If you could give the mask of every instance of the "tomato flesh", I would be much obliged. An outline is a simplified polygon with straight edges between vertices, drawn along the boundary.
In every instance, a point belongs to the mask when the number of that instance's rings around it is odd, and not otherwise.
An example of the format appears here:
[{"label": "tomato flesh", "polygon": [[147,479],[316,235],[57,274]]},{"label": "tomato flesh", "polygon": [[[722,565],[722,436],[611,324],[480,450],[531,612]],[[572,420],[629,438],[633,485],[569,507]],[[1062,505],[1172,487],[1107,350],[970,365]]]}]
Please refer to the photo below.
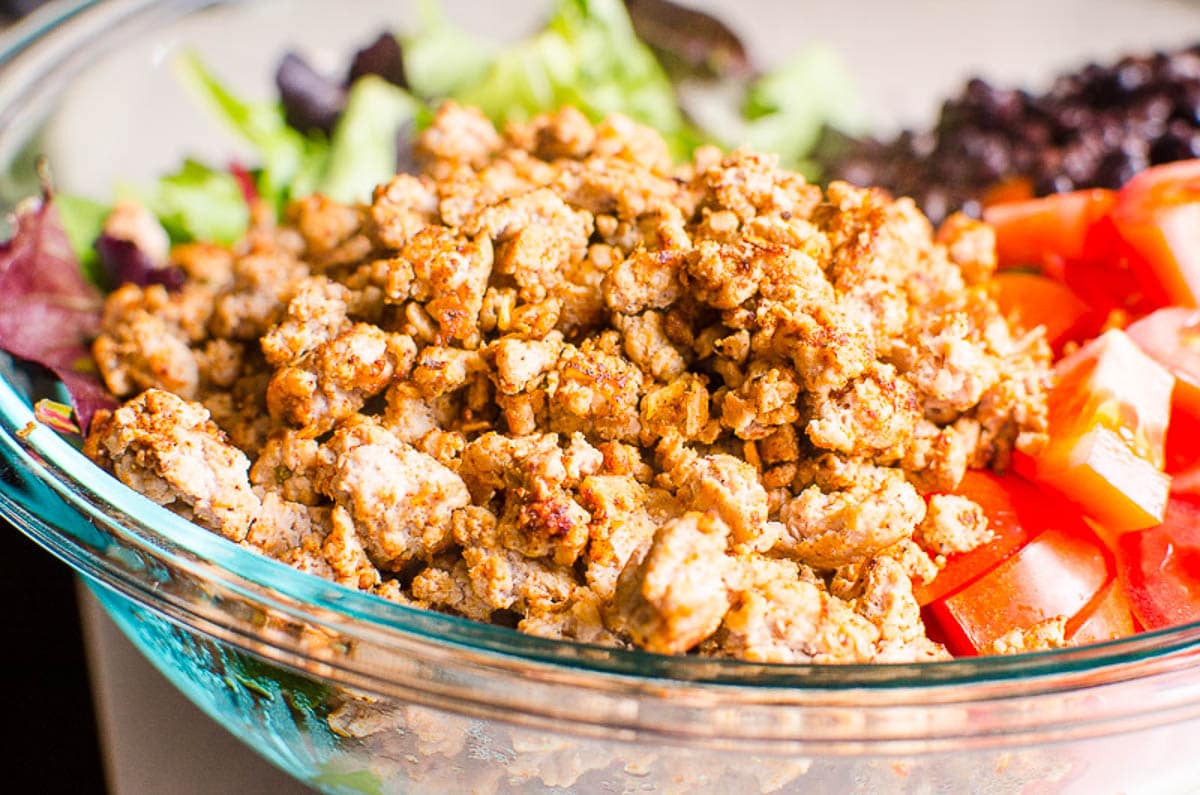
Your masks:
[{"label": "tomato flesh", "polygon": [[1164,445],[1174,377],[1139,349],[1123,332],[1111,329],[1056,365],[1057,384],[1050,393],[1049,443],[1033,462],[1033,476],[1081,505],[1085,512],[1109,531],[1117,533],[1149,527],[1161,521],[1171,480],[1163,473]]},{"label": "tomato flesh", "polygon": [[930,606],[945,635],[948,647],[953,654],[969,655],[987,651],[997,639],[1014,629],[1027,629],[1039,623],[1061,616],[1070,621],[1096,601],[1100,592],[1113,578],[1113,565],[1103,545],[1083,530],[1072,531],[1054,528],[1042,532],[1010,558],[960,590]]},{"label": "tomato flesh", "polygon": [[1171,495],[1182,495],[1200,498],[1200,463],[1190,468],[1180,471],[1173,475],[1171,486]]},{"label": "tomato flesh", "polygon": [[1098,312],[1104,314],[1117,310],[1135,316],[1139,316],[1166,304],[1159,291],[1145,286],[1155,283],[1148,267],[1134,249],[1122,239],[1110,214],[1099,218],[1088,232],[1082,255],[1079,259],[1066,262],[1062,279],[1077,295],[1088,303]]},{"label": "tomato flesh", "polygon": [[[1108,544],[1104,544],[1073,515],[1050,506],[1061,504],[1017,477],[971,473],[959,491],[983,506],[997,538],[973,552],[951,557],[933,583],[916,583],[915,591],[932,624],[955,655],[986,652],[1002,634],[1060,616],[1066,618],[1066,638],[1071,645],[1112,640],[1138,631],[1200,621],[1200,308],[1200,159],[1155,167],[1139,173],[1119,191],[1083,191],[1036,199],[1024,197],[1025,184],[1001,185],[986,199],[983,218],[996,229],[999,272],[990,288],[1003,313],[1018,328],[1044,327],[1054,349],[1094,334],[1111,310],[1142,317],[1125,332],[1107,331],[1058,363],[1049,399],[1049,443],[1036,457],[1014,455],[1015,468],[1077,505]],[[1021,266],[1037,266],[1039,274],[1003,270]]]},{"label": "tomato flesh", "polygon": [[1172,395],[1171,418],[1166,437],[1166,471],[1171,473],[1184,472],[1200,465],[1200,310],[1172,307],[1158,310],[1133,324],[1126,330],[1130,337],[1147,353],[1171,372],[1176,379]]},{"label": "tomato flesh", "polygon": [[1043,529],[1034,520],[1042,512],[1041,505],[1046,498],[1029,483],[1014,475],[1000,476],[984,471],[968,470],[955,492],[972,500],[983,509],[994,537],[991,541],[967,552],[949,556],[944,567],[931,582],[914,582],[914,593],[919,603],[924,606],[954,591],[998,564],[1026,543],[1032,535],[1030,528]]},{"label": "tomato flesh", "polygon": [[1057,351],[1065,341],[1087,338],[1098,330],[1099,323],[1095,312],[1064,283],[1041,275],[1017,271],[1005,271],[997,274],[992,281],[991,291],[1001,311],[1015,327],[1022,329],[1044,328],[1047,342]]},{"label": "tomato flesh", "polygon": [[1174,496],[1169,502],[1163,524],[1145,531],[1123,535],[1117,548],[1119,574],[1128,593],[1134,614],[1141,625],[1147,629],[1164,628],[1200,620],[1200,498],[1188,496]]},{"label": "tomato flesh", "polygon": [[1147,353],[1171,372],[1177,380],[1175,398],[1200,414],[1200,310],[1177,307],[1160,309],[1130,325],[1126,330],[1130,337]]},{"label": "tomato flesh", "polygon": [[1109,641],[1135,634],[1137,630],[1130,601],[1124,586],[1119,579],[1114,578],[1101,591],[1089,606],[1068,621],[1066,629],[1066,639],[1072,645],[1080,645]]},{"label": "tomato flesh", "polygon": [[1014,176],[999,181],[986,190],[980,199],[981,205],[986,208],[995,205],[1035,199],[1034,185],[1028,177],[1022,176]]},{"label": "tomato flesh", "polygon": [[1147,287],[1158,292],[1169,302],[1181,306],[1194,307],[1200,305],[1200,160],[1189,160],[1148,168],[1130,179],[1121,189],[1112,212],[1112,219],[1121,237],[1149,267],[1153,280]]},{"label": "tomato flesh", "polygon": [[1106,215],[1116,203],[1117,194],[1112,190],[1094,189],[1052,195],[1040,198],[994,204],[984,208],[983,217],[996,231],[997,260],[1000,268],[1032,265],[1040,267],[1046,274],[1061,277],[1066,263],[1082,259],[1090,230],[1097,220]]}]

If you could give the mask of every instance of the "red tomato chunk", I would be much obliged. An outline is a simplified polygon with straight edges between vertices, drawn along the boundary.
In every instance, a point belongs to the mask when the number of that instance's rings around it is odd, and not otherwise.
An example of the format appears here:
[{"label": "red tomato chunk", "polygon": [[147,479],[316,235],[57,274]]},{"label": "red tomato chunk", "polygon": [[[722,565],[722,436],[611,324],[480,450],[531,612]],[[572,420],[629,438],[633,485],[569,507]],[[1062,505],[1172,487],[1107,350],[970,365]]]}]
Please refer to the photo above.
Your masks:
[{"label": "red tomato chunk", "polygon": [[976,502],[983,509],[993,536],[992,540],[971,551],[950,556],[938,576],[928,583],[916,582],[914,591],[919,603],[924,606],[956,590],[997,565],[1025,544],[1034,533],[1045,529],[1047,497],[1026,481],[1014,475],[1000,476],[985,471],[969,470],[955,492]]},{"label": "red tomato chunk", "polygon": [[1097,318],[1097,313],[1062,282],[1038,274],[1015,271],[997,273],[992,282],[992,294],[1002,312],[1012,324],[1021,329],[1032,329],[1039,326],[1044,327],[1047,342],[1057,350],[1068,340],[1081,340],[1093,335],[1099,327],[1102,318]]},{"label": "red tomato chunk", "polygon": [[1120,576],[1129,594],[1133,611],[1141,625],[1147,629],[1164,628],[1200,620],[1200,498],[1177,495],[1170,500],[1163,523],[1146,531],[1128,534],[1120,539],[1117,551]]},{"label": "red tomato chunk", "polygon": [[1112,218],[1119,235],[1145,264],[1154,281],[1146,287],[1156,290],[1166,302],[1181,306],[1194,307],[1200,304],[1200,160],[1187,160],[1146,169],[1129,180],[1120,190]]},{"label": "red tomato chunk", "polygon": [[1121,581],[1114,578],[1097,596],[1092,603],[1067,623],[1066,636],[1071,645],[1080,645],[1113,640],[1133,634],[1138,631],[1127,592]]},{"label": "red tomato chunk", "polygon": [[[1187,473],[1200,467],[1200,310],[1173,307],[1159,310],[1131,325],[1127,330],[1130,337],[1147,353],[1171,372],[1176,379],[1172,397],[1171,417],[1166,440],[1166,471],[1173,473]],[[1184,476],[1172,483],[1172,491],[1188,491],[1195,479]]]},{"label": "red tomato chunk", "polygon": [[1112,190],[1094,189],[1053,195],[1040,198],[991,205],[984,209],[983,218],[996,229],[998,263],[1001,268],[1032,265],[1040,268],[1048,275],[1061,277],[1067,262],[1080,260],[1084,254],[1089,232],[1098,220],[1106,215],[1115,204],[1117,194]]},{"label": "red tomato chunk", "polygon": [[1057,382],[1050,395],[1050,442],[1033,464],[1032,476],[1080,504],[1086,513],[1111,533],[1119,533],[1153,526],[1162,520],[1171,479],[1163,473],[1164,445],[1174,379],[1168,371],[1144,353],[1123,332],[1111,330],[1056,365]]},{"label": "red tomato chunk", "polygon": [[957,655],[970,655],[989,651],[996,640],[1015,629],[1028,629],[1039,623],[1062,616],[1070,622],[1093,603],[1113,577],[1113,565],[1103,545],[1083,529],[1076,530],[1050,529],[1037,536],[1016,554],[966,587],[930,607],[940,624],[951,652]]}]

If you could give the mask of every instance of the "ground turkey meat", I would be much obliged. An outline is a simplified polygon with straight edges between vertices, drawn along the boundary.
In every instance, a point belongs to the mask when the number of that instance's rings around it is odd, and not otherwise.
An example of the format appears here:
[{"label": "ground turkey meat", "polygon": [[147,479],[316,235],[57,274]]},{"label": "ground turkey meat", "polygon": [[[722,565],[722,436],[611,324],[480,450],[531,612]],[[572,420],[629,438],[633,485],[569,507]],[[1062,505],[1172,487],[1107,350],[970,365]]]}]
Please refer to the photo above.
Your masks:
[{"label": "ground turkey meat", "polygon": [[248,475],[250,463],[245,454],[231,445],[203,407],[158,389],[149,389],[114,411],[100,411],[93,420],[85,450],[89,456],[108,465],[121,481],[159,503],[232,540],[243,541],[261,506],[260,498],[251,490]]},{"label": "ground turkey meat", "polygon": [[[939,561],[990,537],[981,509],[952,493],[968,469],[1003,468],[1012,452],[1044,443],[1049,349],[1039,334],[1014,334],[985,286],[996,264],[989,229],[953,218],[938,236],[912,202],[837,182],[824,191],[762,153],[704,148],[676,167],[656,133],[618,116],[594,125],[572,108],[497,130],[475,109],[446,103],[413,148],[423,173],[388,180],[365,205],[343,205],[318,195],[295,202],[277,223],[260,207],[244,240],[231,247],[190,243],[162,255],[189,277],[182,289],[123,287],[110,295],[93,352],[102,376],[126,405],[96,417],[85,450],[126,483],[209,529],[302,570],[401,604],[503,623],[540,636],[674,654],[693,653],[770,662],[915,661],[946,655],[926,634],[911,583],[935,577]],[[997,645],[1016,650],[1053,643],[1045,632]]]}]

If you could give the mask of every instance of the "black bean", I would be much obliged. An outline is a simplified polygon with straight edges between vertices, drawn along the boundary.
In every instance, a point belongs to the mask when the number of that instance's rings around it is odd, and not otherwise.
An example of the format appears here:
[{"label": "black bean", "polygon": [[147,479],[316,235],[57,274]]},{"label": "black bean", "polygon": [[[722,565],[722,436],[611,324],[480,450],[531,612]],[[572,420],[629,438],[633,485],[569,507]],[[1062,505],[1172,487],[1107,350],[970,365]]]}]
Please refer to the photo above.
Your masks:
[{"label": "black bean", "polygon": [[1173,52],[1126,56],[1109,64],[1095,63],[1056,78],[1047,92],[1040,94],[992,86],[980,77],[969,80],[958,94],[945,100],[933,128],[908,132],[892,141],[850,140],[839,156],[824,162],[828,174],[863,184],[880,184],[896,193],[914,195],[935,223],[956,209],[975,207],[978,197],[999,180],[1014,176],[1028,177],[1038,195],[1095,186],[1116,187],[1147,165],[1200,156],[1200,44]]}]

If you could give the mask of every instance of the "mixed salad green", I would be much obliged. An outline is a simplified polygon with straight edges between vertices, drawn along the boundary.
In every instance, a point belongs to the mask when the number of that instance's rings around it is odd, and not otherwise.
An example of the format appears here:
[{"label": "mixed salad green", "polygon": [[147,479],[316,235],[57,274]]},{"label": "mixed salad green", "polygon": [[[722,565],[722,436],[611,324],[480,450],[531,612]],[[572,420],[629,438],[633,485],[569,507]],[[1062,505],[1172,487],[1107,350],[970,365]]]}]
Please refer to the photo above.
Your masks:
[{"label": "mixed salad green", "polygon": [[[711,16],[661,0],[557,0],[545,25],[530,36],[502,47],[478,38],[451,22],[433,1],[421,3],[421,23],[415,31],[384,35],[356,54],[343,81],[314,71],[299,54],[288,53],[277,70],[278,99],[253,102],[237,95],[193,53],[184,53],[175,63],[181,79],[229,130],[250,145],[258,159],[248,171],[190,160],[149,187],[121,187],[116,194],[136,198],[156,215],[173,242],[237,240],[249,221],[246,188],[278,212],[293,198],[319,191],[340,202],[367,201],[374,186],[410,164],[407,147],[441,100],[452,99],[479,107],[498,125],[573,104],[595,121],[614,113],[623,113],[660,131],[680,159],[704,142],[732,146],[744,143],[780,154],[787,166],[811,169],[805,158],[825,123],[853,128],[859,119],[848,72],[832,49],[817,44],[803,49],[772,73],[759,74],[737,43],[739,58],[697,63],[689,52],[726,52],[737,35]],[[94,247],[110,202],[59,194],[56,203],[69,237],[89,276],[104,284]],[[638,36],[638,29],[655,42],[655,48]]]}]

